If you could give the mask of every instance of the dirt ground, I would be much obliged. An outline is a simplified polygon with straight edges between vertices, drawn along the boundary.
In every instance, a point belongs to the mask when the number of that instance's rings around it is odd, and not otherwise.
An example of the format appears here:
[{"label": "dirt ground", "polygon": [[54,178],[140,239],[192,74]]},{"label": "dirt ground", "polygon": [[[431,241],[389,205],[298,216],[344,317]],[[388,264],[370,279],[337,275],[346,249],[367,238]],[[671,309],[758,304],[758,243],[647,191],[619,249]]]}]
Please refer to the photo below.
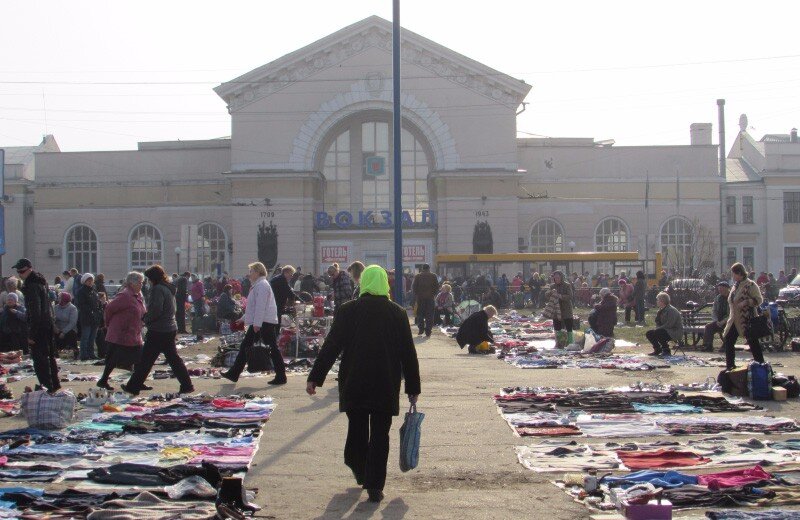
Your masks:
[{"label": "dirt ground", "polygon": [[[370,505],[341,460],[347,419],[339,411],[334,376],[312,398],[305,393],[305,375],[291,375],[287,386],[267,388],[267,378],[243,378],[237,385],[218,379],[195,379],[196,390],[222,394],[245,393],[273,395],[278,407],[265,427],[260,447],[246,481],[247,487],[259,489],[257,502],[263,507],[258,518],[295,519],[390,519],[413,518],[440,519],[495,519],[518,518],[564,520],[589,517],[591,513],[548,482],[555,474],[535,474],[517,463],[514,447],[526,441],[515,436],[496,411],[491,397],[503,386],[605,386],[627,384],[638,381],[687,382],[701,381],[720,372],[718,368],[676,368],[645,372],[630,372],[607,370],[521,370],[491,356],[474,356],[458,349],[454,341],[435,331],[432,339],[416,338],[422,377],[422,394],[417,407],[426,414],[422,429],[422,442],[419,468],[404,474],[399,471],[397,446],[400,417],[392,425],[392,440],[385,502]],[[768,360],[786,365],[775,369],[788,374],[800,374],[800,357],[796,353],[767,354]],[[761,403],[776,414],[797,418],[800,405],[797,400],[781,403]],[[200,353],[213,355],[216,341],[180,350],[186,360]],[[157,392],[177,391],[176,379],[151,381]],[[24,418],[0,418],[0,430],[24,425]],[[11,384],[16,396],[35,380],[31,378]],[[75,382],[64,385],[76,391],[85,391],[95,383]],[[81,366],[79,372],[100,373],[100,367]],[[687,516],[701,518],[701,510]]]}]

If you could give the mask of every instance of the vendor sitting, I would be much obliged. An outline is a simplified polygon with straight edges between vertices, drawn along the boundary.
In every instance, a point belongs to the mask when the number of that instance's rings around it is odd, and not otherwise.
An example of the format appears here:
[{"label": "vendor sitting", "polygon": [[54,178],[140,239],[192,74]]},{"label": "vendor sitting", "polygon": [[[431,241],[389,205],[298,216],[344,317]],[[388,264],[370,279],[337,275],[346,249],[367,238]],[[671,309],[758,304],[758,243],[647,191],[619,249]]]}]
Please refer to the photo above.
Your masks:
[{"label": "vendor sitting", "polygon": [[494,343],[494,339],[489,329],[489,320],[497,315],[497,310],[493,305],[488,305],[480,311],[474,313],[464,320],[459,329],[455,337],[461,349],[468,345],[468,353],[477,353],[477,346],[484,342]]},{"label": "vendor sitting", "polygon": [[600,297],[600,302],[594,305],[594,309],[590,313],[588,319],[589,324],[593,331],[598,334],[605,337],[614,337],[614,328],[617,322],[617,314],[618,298],[613,294],[609,288],[602,288],[599,293]]},{"label": "vendor sitting", "polygon": [[648,355],[655,356],[670,356],[671,354],[668,344],[670,340],[679,342],[683,334],[682,317],[680,311],[671,305],[671,300],[669,294],[665,292],[659,292],[656,298],[656,302],[658,309],[655,320],[656,328],[646,332],[646,338],[650,341],[653,346],[654,351]]},{"label": "vendor sitting", "polygon": [[730,311],[728,300],[730,292],[730,284],[726,281],[720,281],[717,285],[718,294],[714,301],[712,311],[712,321],[704,326],[703,342],[704,350],[710,353],[713,349],[713,339],[715,334],[723,332],[729,317]]}]

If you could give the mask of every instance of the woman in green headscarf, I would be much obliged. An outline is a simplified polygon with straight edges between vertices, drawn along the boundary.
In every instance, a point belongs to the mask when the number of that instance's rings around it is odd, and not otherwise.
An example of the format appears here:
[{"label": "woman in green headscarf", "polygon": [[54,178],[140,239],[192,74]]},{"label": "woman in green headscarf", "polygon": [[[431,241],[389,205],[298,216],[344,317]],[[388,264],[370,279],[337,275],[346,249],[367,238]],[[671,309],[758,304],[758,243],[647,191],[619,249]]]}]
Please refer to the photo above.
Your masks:
[{"label": "woman in green headscarf", "polygon": [[405,391],[411,403],[415,403],[421,389],[418,362],[408,317],[405,309],[390,301],[387,272],[380,266],[370,265],[361,274],[360,298],[345,303],[336,309],[333,324],[308,378],[307,391],[312,396],[324,382],[327,374],[341,352],[339,375],[340,412],[346,412],[348,419],[348,431],[344,452],[345,463],[353,472],[357,483],[367,489],[370,501],[377,502],[382,501],[389,450],[389,432],[393,416],[399,415],[399,400],[401,377],[405,380]]}]

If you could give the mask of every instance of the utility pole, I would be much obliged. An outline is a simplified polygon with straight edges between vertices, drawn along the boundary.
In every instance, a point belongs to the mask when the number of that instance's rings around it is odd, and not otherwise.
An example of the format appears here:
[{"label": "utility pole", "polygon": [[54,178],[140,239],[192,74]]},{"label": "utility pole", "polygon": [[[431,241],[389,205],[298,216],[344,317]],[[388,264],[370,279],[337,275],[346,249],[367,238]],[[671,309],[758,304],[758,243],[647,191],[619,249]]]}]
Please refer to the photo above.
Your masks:
[{"label": "utility pole", "polygon": [[727,191],[725,190],[726,182],[726,152],[725,119],[724,109],[725,103],[725,99],[717,99],[718,112],[719,138],[719,148],[718,152],[719,162],[719,174],[721,178],[719,186],[720,208],[719,216],[720,230],[720,269],[722,274],[726,268],[725,263],[727,224],[727,217],[724,213],[724,208],[727,207],[726,203]]},{"label": "utility pole", "polygon": [[400,0],[393,0],[392,62],[393,68],[393,153],[394,193],[394,255],[395,259],[394,300],[399,305],[403,306],[405,280],[403,270],[402,225],[402,218],[401,177],[402,173],[401,146],[401,118],[400,79]]}]

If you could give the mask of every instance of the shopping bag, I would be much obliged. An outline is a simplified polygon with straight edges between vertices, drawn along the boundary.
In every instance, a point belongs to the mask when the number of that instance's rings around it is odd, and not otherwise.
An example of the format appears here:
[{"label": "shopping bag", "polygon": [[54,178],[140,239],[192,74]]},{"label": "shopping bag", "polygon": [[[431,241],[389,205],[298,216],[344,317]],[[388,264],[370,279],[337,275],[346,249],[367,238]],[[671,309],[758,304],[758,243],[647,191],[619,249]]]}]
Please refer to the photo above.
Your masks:
[{"label": "shopping bag", "polygon": [[750,398],[758,400],[772,400],[772,388],[773,370],[770,363],[760,363],[753,361],[748,367],[747,371],[748,377],[747,376],[748,393]]},{"label": "shopping bag", "polygon": [[269,354],[269,347],[264,345],[261,340],[259,340],[251,346],[248,352],[247,359],[247,371],[250,373],[264,372],[270,370],[272,366]]},{"label": "shopping bag", "polygon": [[401,471],[406,472],[417,467],[419,456],[419,450],[421,434],[421,424],[424,418],[425,414],[417,411],[415,404],[411,404],[409,411],[405,415],[404,422],[400,429],[400,467]]},{"label": "shopping bag", "polygon": [[52,394],[42,390],[23,393],[20,401],[21,409],[27,420],[30,427],[45,429],[59,429],[67,427],[72,421],[74,411],[77,401],[75,396],[70,390],[59,390]]}]

